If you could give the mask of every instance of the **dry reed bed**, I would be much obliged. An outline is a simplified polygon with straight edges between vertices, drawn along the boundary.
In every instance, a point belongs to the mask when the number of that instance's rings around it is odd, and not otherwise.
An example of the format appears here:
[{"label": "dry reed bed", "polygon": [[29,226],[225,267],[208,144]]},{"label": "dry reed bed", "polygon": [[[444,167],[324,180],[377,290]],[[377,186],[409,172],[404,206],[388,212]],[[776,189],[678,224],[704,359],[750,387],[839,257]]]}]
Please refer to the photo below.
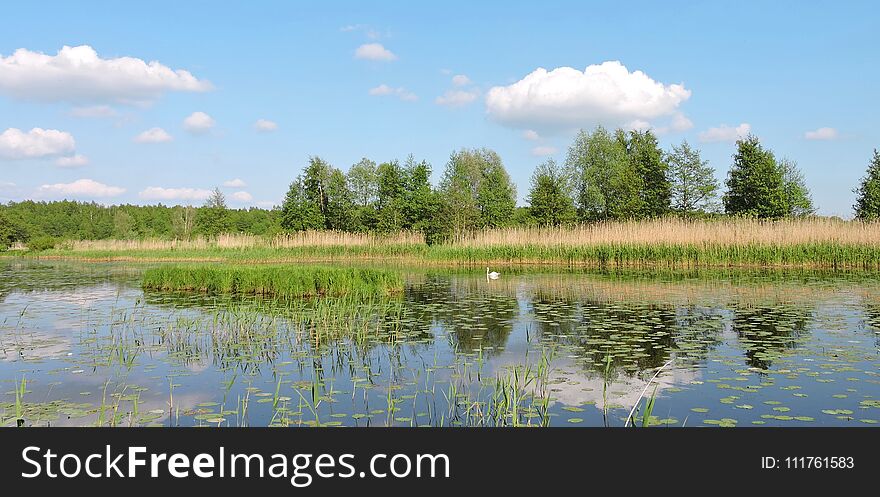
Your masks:
[{"label": "dry reed bed", "polygon": [[664,218],[649,221],[602,222],[574,227],[545,228],[537,227],[519,227],[476,232],[457,241],[456,246],[477,248],[497,246],[546,246],[640,245],[757,245],[780,246],[803,244],[830,243],[846,245],[869,245],[880,246],[880,222],[845,221],[827,218],[812,218],[768,221],[751,219],[735,218],[706,221],[674,218]]}]

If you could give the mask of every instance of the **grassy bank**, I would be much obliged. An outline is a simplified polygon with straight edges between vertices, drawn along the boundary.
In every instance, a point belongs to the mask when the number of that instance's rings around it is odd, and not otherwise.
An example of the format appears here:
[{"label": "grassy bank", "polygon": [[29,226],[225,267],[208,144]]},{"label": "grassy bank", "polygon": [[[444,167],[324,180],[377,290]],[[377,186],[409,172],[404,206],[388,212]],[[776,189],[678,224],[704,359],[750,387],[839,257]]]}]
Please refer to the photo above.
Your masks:
[{"label": "grassy bank", "polygon": [[396,272],[373,269],[288,266],[259,266],[255,267],[224,265],[170,265],[146,270],[141,284],[144,288],[156,290],[200,292],[214,294],[249,294],[288,298],[327,296],[367,296],[393,294],[403,289],[402,279]]},{"label": "grassy bank", "polygon": [[641,266],[688,267],[755,266],[845,268],[880,268],[880,224],[819,218],[772,221],[741,219],[693,221],[671,218],[649,221],[600,223],[569,228],[516,228],[479,231],[444,244],[427,246],[410,233],[389,237],[333,233],[306,233],[268,239],[229,235],[213,240],[175,241],[152,240],[68,242],[61,248],[35,253],[39,257],[96,260],[221,261],[236,263],[276,263],[314,261],[378,261],[390,263],[446,265],[551,264],[614,267]]}]

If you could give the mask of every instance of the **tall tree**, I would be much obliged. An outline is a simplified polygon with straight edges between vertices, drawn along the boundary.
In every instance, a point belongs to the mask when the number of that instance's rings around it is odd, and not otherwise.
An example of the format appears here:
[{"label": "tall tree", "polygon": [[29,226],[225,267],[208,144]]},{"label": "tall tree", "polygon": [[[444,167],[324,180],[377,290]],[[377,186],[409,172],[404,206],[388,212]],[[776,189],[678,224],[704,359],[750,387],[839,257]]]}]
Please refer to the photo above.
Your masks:
[{"label": "tall tree", "polygon": [[326,223],[326,228],[334,230],[349,231],[354,227],[354,202],[344,173],[338,169],[332,168],[327,184],[327,208],[325,217]]},{"label": "tall tree", "polygon": [[377,194],[376,209],[377,213],[376,228],[381,232],[389,233],[399,231],[405,227],[404,206],[404,195],[406,187],[406,173],[397,160],[393,160],[379,165],[377,169]]},{"label": "tall tree", "polygon": [[14,243],[16,241],[21,241],[22,235],[19,228],[13,224],[13,222],[10,217],[5,212],[1,205],[0,208],[0,250],[4,250]]},{"label": "tall tree", "polygon": [[700,151],[691,147],[687,141],[683,140],[681,144],[673,147],[672,152],[667,155],[667,161],[669,165],[669,173],[671,196],[671,206],[673,210],[683,213],[704,212],[715,210],[719,184],[715,176],[715,171],[707,162],[701,158]]},{"label": "tall tree", "polygon": [[671,192],[670,183],[667,176],[668,164],[655,136],[651,130],[633,130],[626,134],[621,133],[617,135],[622,138],[632,167],[641,180],[641,187],[639,191],[642,207],[642,215],[646,217],[654,217],[661,216],[669,212]]},{"label": "tall tree", "polygon": [[442,204],[438,192],[433,189],[430,183],[431,165],[426,161],[416,162],[411,154],[404,165],[406,181],[403,208],[406,228],[423,233],[428,244],[432,244],[443,240],[446,234],[441,215]]},{"label": "tall tree", "polygon": [[300,174],[291,184],[282,204],[280,224],[283,230],[290,231],[319,230],[324,229],[325,225],[325,220],[320,208],[307,193],[304,178]]},{"label": "tall tree", "polygon": [[218,188],[215,188],[205,202],[202,208],[198,210],[196,218],[196,227],[202,233],[209,236],[214,236],[227,231],[230,227],[225,196]]},{"label": "tall tree", "polygon": [[814,214],[815,210],[810,193],[802,173],[795,162],[786,158],[782,158],[778,164],[783,182],[783,190],[785,198],[785,203],[787,211],[785,215],[800,217]]},{"label": "tall tree", "polygon": [[171,228],[173,237],[177,239],[188,239],[192,236],[195,225],[196,209],[191,206],[177,206],[173,208],[173,213],[171,221]]},{"label": "tall tree", "polygon": [[641,177],[635,170],[626,150],[626,140],[621,129],[613,137],[603,126],[598,126],[591,134],[580,129],[569,149],[565,165],[567,175],[573,183],[574,197],[579,217],[585,221],[639,217],[644,211],[644,201],[640,195],[643,185]]},{"label": "tall tree", "polygon": [[531,188],[528,195],[529,209],[530,214],[537,224],[547,226],[558,226],[573,222],[576,218],[576,213],[569,189],[569,183],[555,161],[551,158],[538,166],[531,177]]},{"label": "tall tree", "polygon": [[772,152],[763,148],[756,136],[751,136],[737,141],[737,151],[733,157],[733,163],[726,181],[727,191],[723,197],[725,210],[728,214],[747,215],[763,218],[771,218],[782,217],[788,214],[782,171],[778,166]]},{"label": "tall tree", "polygon": [[480,226],[486,228],[492,228],[504,226],[510,224],[516,207],[516,188],[497,153],[485,149],[481,154],[483,159],[481,171],[481,178],[477,190],[477,203],[480,213]]},{"label": "tall tree", "polygon": [[854,207],[856,217],[863,220],[872,220],[880,218],[880,153],[876,148],[873,153],[873,157],[868,167],[866,174],[861,180],[859,187],[853,190],[857,197]]},{"label": "tall tree", "polygon": [[357,206],[362,207],[366,207],[375,202],[378,194],[378,180],[376,167],[376,163],[366,158],[362,158],[359,162],[351,166],[347,175],[350,189],[352,193],[353,199]]},{"label": "tall tree", "polygon": [[501,226],[508,223],[514,214],[516,203],[516,190],[506,171],[500,158],[496,152],[485,148],[471,150],[463,149],[452,154],[440,182],[439,188],[444,205],[443,210],[449,233],[456,236],[477,228]]}]

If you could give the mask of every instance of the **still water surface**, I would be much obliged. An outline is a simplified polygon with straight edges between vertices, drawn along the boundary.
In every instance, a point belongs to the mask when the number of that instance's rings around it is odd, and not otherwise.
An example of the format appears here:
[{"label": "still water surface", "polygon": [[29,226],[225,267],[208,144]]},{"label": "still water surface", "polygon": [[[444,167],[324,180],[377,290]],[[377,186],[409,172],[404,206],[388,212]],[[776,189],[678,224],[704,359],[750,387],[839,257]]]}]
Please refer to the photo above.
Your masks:
[{"label": "still water surface", "polygon": [[[480,271],[406,270],[405,294],[388,299],[276,302],[259,299],[143,292],[138,284],[145,265],[0,260],[0,425],[14,425],[321,426],[624,426],[631,408],[638,404],[633,422],[639,426],[871,426],[880,421],[880,289],[876,274],[741,271],[682,273],[504,270],[501,279],[488,282]],[[651,397],[655,400],[650,414],[644,408]]]}]

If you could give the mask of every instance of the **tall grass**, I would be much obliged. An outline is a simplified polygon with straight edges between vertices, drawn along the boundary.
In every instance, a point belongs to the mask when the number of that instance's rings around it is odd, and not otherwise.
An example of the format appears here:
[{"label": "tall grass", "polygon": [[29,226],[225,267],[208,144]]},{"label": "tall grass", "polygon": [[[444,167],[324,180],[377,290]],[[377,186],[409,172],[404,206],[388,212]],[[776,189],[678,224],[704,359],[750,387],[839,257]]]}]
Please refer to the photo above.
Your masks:
[{"label": "tall grass", "polygon": [[185,240],[173,240],[154,238],[135,240],[73,240],[65,243],[65,249],[75,251],[152,251],[179,250],[183,251],[217,249],[248,249],[259,248],[280,249],[302,247],[369,247],[383,245],[424,245],[424,237],[420,233],[406,231],[389,235],[358,233],[349,233],[337,231],[306,231],[297,233],[281,234],[270,237],[245,234],[222,234],[214,238],[201,237]]},{"label": "tall grass", "polygon": [[674,217],[644,221],[607,222],[560,228],[521,227],[486,230],[463,235],[445,244],[427,246],[416,233],[403,233],[390,237],[332,232],[307,232],[271,239],[237,235],[222,236],[216,239],[180,242],[164,241],[116,241],[72,242],[64,249],[46,252],[47,256],[102,260],[216,261],[281,263],[285,262],[375,260],[400,263],[463,264],[531,264],[538,263],[610,267],[631,266],[701,267],[712,266],[780,266],[789,267],[880,268],[880,222],[846,221],[828,218],[812,218],[770,221],[751,219],[687,220]]},{"label": "tall grass", "polygon": [[188,291],[215,294],[250,294],[289,298],[350,295],[363,296],[381,295],[399,292],[403,288],[402,277],[395,272],[375,269],[290,266],[263,266],[255,267],[224,265],[170,265],[146,270],[143,276],[142,287],[149,289],[171,291]]}]

